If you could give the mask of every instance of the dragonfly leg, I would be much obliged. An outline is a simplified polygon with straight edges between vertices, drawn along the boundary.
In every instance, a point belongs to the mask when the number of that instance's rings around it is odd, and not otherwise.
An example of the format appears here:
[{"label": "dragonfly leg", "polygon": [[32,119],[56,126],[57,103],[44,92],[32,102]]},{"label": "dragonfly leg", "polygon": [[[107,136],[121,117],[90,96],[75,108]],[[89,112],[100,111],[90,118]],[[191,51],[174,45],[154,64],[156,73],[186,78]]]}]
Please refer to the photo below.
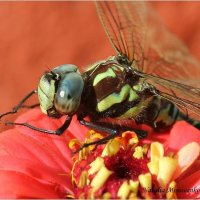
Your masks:
[{"label": "dragonfly leg", "polygon": [[29,105],[23,105],[19,108],[25,108],[30,109],[40,106],[40,104],[38,102],[37,104]]},{"label": "dragonfly leg", "polygon": [[80,124],[81,124],[91,129],[97,130],[98,131],[105,132],[111,135],[115,134],[113,135],[119,134],[119,131],[115,129],[111,128],[107,126],[104,126],[96,123],[85,121],[84,119],[80,119],[82,120],[79,120]]},{"label": "dragonfly leg", "polygon": [[75,154],[82,150],[83,149],[89,146],[94,145],[98,145],[103,144],[109,140],[114,138],[120,133],[115,133],[111,134],[103,138],[93,142],[85,143],[77,150],[72,153]]},{"label": "dragonfly leg", "polygon": [[[111,134],[113,133],[111,132],[118,131],[119,132],[124,131],[122,132],[127,131],[131,131],[135,132],[140,139],[145,138],[146,138],[148,134],[147,131],[139,129],[134,129],[134,128],[123,125],[113,124],[108,123],[104,122],[100,122],[96,121],[95,124],[91,122],[88,122],[84,121],[85,125],[84,123],[83,125],[90,127],[89,128],[97,130]],[[83,123],[80,121],[81,125]],[[113,131],[110,131],[111,130]]]},{"label": "dragonfly leg", "polygon": [[32,106],[35,106],[36,108],[36,103],[35,105],[29,106],[25,106],[23,105],[32,95],[37,93],[37,90],[34,90],[32,91],[25,96],[19,103],[19,104],[12,109],[12,111],[7,112],[0,115],[0,119],[5,116],[10,114],[14,114],[18,112],[17,111],[21,108],[25,107],[29,107],[32,108]]},{"label": "dragonfly leg", "polygon": [[67,117],[63,125],[56,130],[48,130],[36,127],[31,125],[27,123],[23,123],[7,122],[4,124],[8,125],[13,125],[24,126],[36,131],[37,131],[48,134],[60,135],[64,133],[64,132],[69,126],[71,122],[72,118],[70,115],[69,117]]},{"label": "dragonfly leg", "polygon": [[77,151],[76,151],[72,153],[77,153],[81,150],[91,145],[97,145],[102,144],[111,139],[115,138],[120,132],[120,131],[125,130],[130,130],[136,132],[137,135],[141,138],[143,138],[147,136],[147,132],[142,130],[137,130],[122,126],[117,127],[119,128],[114,127],[112,128],[108,126],[111,124],[105,123],[101,123],[101,124],[97,122],[95,123],[86,121],[83,119],[79,119],[79,122],[83,125],[89,128],[99,131],[108,133],[109,135],[103,138],[93,142],[83,144]]}]

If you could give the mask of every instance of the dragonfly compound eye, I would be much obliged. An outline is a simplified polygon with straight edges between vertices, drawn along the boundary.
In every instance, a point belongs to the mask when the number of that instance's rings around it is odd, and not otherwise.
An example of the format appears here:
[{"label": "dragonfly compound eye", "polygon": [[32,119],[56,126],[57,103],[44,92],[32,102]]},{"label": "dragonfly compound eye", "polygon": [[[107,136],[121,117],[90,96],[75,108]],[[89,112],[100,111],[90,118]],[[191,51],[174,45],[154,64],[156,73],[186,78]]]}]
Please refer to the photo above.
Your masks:
[{"label": "dragonfly compound eye", "polygon": [[78,108],[80,103],[82,91],[84,85],[82,77],[78,70],[76,66],[71,64],[66,64],[55,68],[50,72],[45,73],[41,78],[39,82],[38,89],[38,94],[40,105],[42,112],[46,114],[51,117],[56,117],[60,115],[61,114],[71,114],[75,112]]},{"label": "dragonfly compound eye", "polygon": [[83,80],[80,74],[76,72],[72,72],[67,74],[66,74],[63,79],[59,82],[57,91],[56,92],[54,101],[54,105],[56,109],[59,113],[68,114],[74,114],[77,110],[80,104],[82,91],[83,91],[83,87],[84,85]]}]

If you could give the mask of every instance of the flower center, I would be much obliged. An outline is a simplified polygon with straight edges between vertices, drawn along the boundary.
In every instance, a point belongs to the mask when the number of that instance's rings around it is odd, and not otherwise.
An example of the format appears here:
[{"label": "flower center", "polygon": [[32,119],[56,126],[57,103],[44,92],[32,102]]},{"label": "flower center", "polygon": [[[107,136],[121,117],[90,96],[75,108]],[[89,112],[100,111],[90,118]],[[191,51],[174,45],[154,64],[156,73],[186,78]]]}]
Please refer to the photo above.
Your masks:
[{"label": "flower center", "polygon": [[128,179],[137,180],[138,176],[141,174],[147,173],[148,172],[148,168],[147,166],[148,160],[144,158],[142,158],[138,159],[133,157],[133,152],[129,150],[120,149],[116,154],[110,157],[108,156],[107,155],[104,159],[105,166],[111,171],[113,171],[116,177],[116,178],[123,179]]}]

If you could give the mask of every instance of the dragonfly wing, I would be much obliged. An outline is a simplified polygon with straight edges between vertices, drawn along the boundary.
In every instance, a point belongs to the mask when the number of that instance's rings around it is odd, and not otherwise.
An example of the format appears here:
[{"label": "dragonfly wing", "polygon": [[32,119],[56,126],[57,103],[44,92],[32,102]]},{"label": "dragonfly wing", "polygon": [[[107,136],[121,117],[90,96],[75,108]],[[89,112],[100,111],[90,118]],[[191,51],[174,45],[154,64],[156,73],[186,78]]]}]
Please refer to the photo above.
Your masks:
[{"label": "dragonfly wing", "polygon": [[97,5],[97,10],[102,23],[107,34],[112,44],[118,53],[124,55],[132,62],[137,61],[136,70],[139,70],[139,73],[144,76],[146,80],[157,88],[159,92],[155,95],[158,95],[173,102],[184,110],[188,109],[188,113],[199,119],[200,111],[199,103],[200,95],[200,64],[189,52],[186,46],[164,26],[159,17],[149,4],[147,5],[143,2],[104,2],[100,1],[96,3]]},{"label": "dragonfly wing", "polygon": [[[153,75],[142,72],[138,72],[137,71],[138,75],[142,76],[145,80],[147,82],[154,86],[157,89],[154,91],[155,95],[156,95],[166,99],[172,102],[178,106],[183,112],[187,114],[191,117],[195,119],[200,120],[200,105],[199,101],[200,97],[200,88],[193,87],[190,85],[188,85],[177,82]],[[198,84],[200,84],[198,80],[194,82],[198,82]]]},{"label": "dragonfly wing", "polygon": [[145,6],[144,2],[128,2],[130,3],[125,2],[97,1],[96,4],[98,14],[103,25],[105,31],[113,46],[118,53],[127,57],[131,62],[136,61],[138,62],[138,69],[142,70],[142,65],[144,56],[143,53],[145,30]]},{"label": "dragonfly wing", "polygon": [[167,29],[155,12],[150,6],[147,11],[148,18],[147,39],[148,45],[147,43],[147,48],[145,51],[145,61],[143,71],[147,73],[156,75],[161,77],[191,85],[194,87],[200,87],[200,82],[195,82],[196,79],[200,79],[200,64],[190,53],[188,49],[185,44]]},{"label": "dragonfly wing", "polygon": [[198,86],[192,81],[200,77],[200,63],[190,54],[188,49],[180,39],[179,39],[167,29],[151,5],[143,2],[114,2],[100,1],[96,3],[99,16],[109,39],[117,52],[124,55],[132,62],[137,60],[137,69],[138,69],[147,73],[156,75],[160,77],[166,78],[184,83],[193,84],[192,86]]}]

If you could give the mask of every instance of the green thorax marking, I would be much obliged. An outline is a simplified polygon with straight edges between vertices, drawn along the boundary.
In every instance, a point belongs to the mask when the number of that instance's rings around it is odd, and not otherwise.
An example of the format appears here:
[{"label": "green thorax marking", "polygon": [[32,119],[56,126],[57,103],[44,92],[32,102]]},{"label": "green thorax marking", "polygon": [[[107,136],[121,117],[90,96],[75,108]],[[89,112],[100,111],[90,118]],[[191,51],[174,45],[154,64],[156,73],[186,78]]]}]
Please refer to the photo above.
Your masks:
[{"label": "green thorax marking", "polygon": [[[111,59],[103,62],[103,61],[97,63],[90,68],[90,73],[92,70],[92,85],[94,89],[94,93],[96,98],[96,110],[98,113],[105,112],[109,110],[113,111],[116,110],[116,106],[117,104],[120,110],[120,104],[124,102],[123,111],[119,112],[121,117],[124,118],[129,117],[135,113],[138,114],[143,108],[148,103],[141,99],[144,102],[140,102],[138,106],[142,108],[134,108],[130,106],[134,104],[140,98],[139,94],[142,93],[142,80],[134,83],[134,80],[131,82],[127,80],[127,75],[124,67],[120,65],[111,57]],[[126,105],[127,101],[127,107]],[[112,60],[113,59],[113,63]]]},{"label": "green thorax marking", "polygon": [[127,99],[129,100],[127,101],[132,101],[137,99],[138,97],[137,93],[134,91],[133,90],[130,85],[126,84],[120,89],[119,93],[114,92],[97,103],[97,108],[95,109],[99,112],[102,112],[108,109],[115,104],[121,103]]}]

